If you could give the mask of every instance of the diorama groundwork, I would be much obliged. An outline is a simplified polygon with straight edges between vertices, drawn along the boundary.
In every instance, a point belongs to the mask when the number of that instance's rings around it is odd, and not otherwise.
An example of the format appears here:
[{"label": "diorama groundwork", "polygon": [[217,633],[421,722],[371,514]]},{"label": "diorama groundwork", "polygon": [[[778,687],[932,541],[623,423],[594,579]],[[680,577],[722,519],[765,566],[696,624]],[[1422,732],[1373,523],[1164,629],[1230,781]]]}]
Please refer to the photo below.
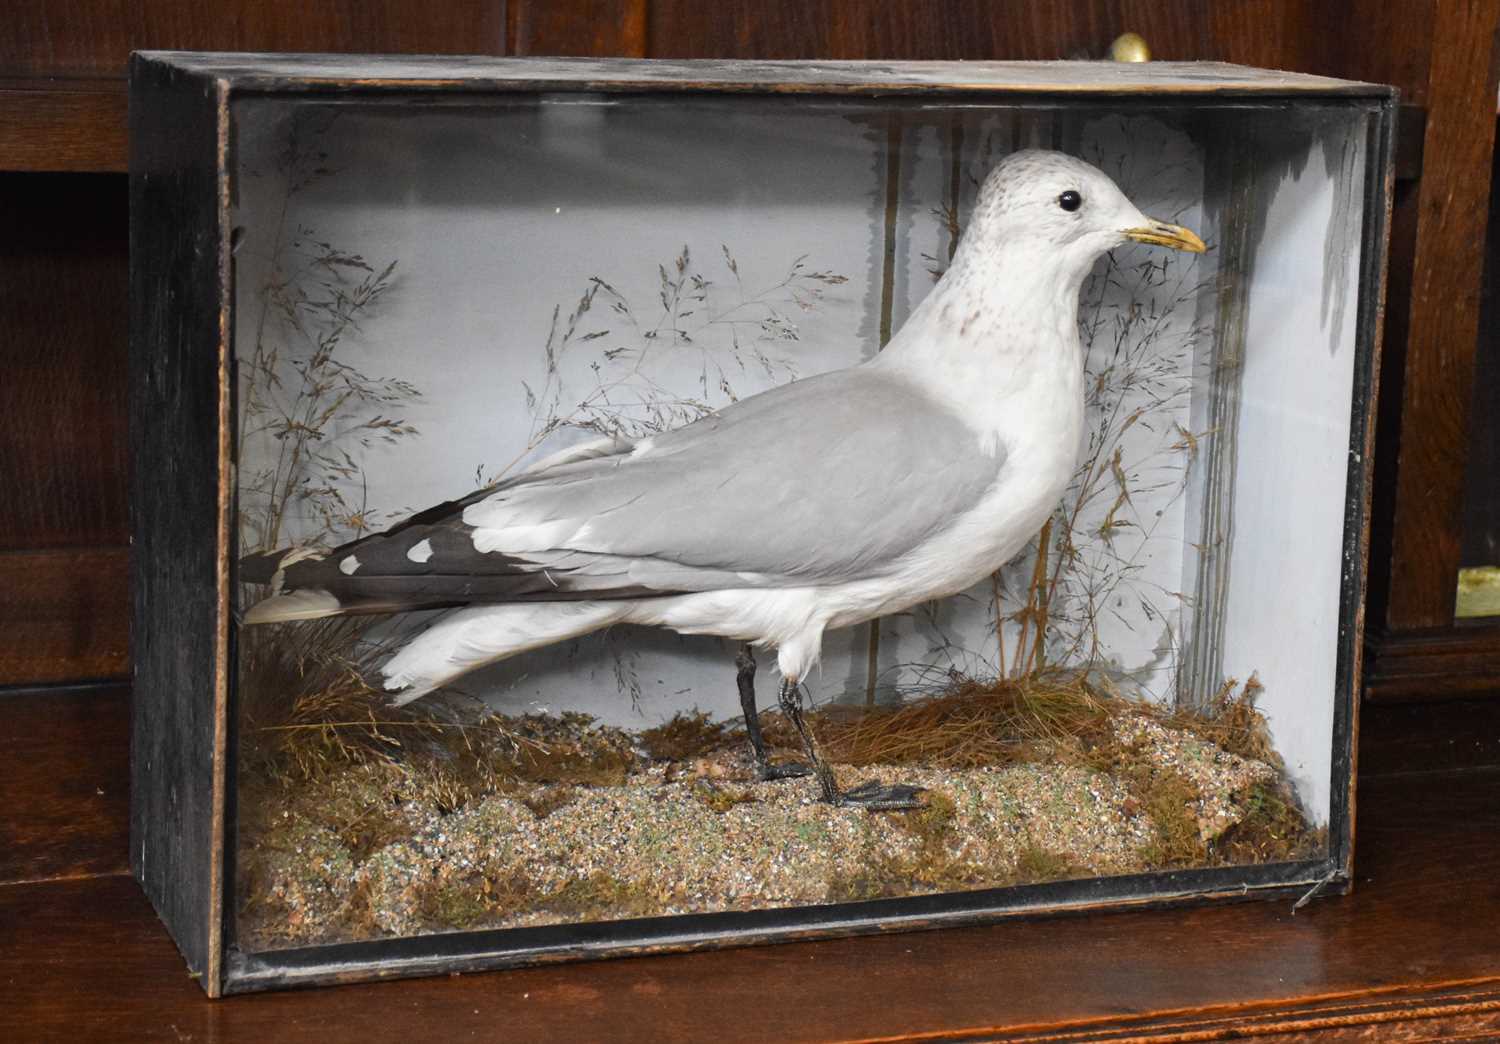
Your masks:
[{"label": "diorama groundwork", "polygon": [[[892,707],[819,709],[809,719],[843,787],[871,780],[923,786],[923,808],[877,813],[822,803],[810,777],[761,782],[742,729],[692,712],[640,733],[600,725],[584,715],[505,717],[448,700],[391,709],[351,671],[325,665],[306,696],[280,705],[265,697],[242,709],[236,882],[238,945],[250,950],[458,930],[819,904],[1188,867],[1279,861],[1317,855],[1327,839],[1303,820],[1254,704],[1258,685],[1230,686],[1198,712],[1172,712],[1122,696],[1082,674],[1055,672],[990,685],[957,680],[949,691]],[[772,712],[762,716],[774,761],[797,761],[800,748],[788,723]]]}]

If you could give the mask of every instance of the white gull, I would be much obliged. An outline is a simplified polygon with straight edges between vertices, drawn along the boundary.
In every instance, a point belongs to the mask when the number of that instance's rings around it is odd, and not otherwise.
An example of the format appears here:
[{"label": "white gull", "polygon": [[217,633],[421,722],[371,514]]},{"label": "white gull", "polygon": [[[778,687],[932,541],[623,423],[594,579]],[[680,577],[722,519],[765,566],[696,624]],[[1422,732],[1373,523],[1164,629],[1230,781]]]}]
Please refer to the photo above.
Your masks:
[{"label": "white gull", "polygon": [[[316,556],[301,549],[247,557],[240,578],[271,583],[273,593],[245,614],[246,624],[443,607],[458,608],[417,635],[382,666],[384,685],[401,704],[417,698],[485,664],[622,622],[732,638],[775,649],[781,674],[780,703],[801,734],[827,800],[881,808],[910,807],[912,788],[867,786],[839,792],[803,720],[798,684],[819,661],[823,634],[961,591],[1005,563],[1025,546],[1055,507],[1074,469],[1082,440],[1084,395],[1077,313],[1081,282],[1099,255],[1131,239],[1200,253],[1204,243],[1189,230],[1145,217],[1102,171],[1062,153],[1023,150],[1006,158],[988,175],[949,269],[881,353],[861,366],[821,374],[747,398],[687,426],[644,439],[601,439],[567,450],[506,481],[421,513],[392,529]],[[741,690],[750,736],[763,775],[777,775],[765,758],[748,673],[754,660],[741,656]]]}]

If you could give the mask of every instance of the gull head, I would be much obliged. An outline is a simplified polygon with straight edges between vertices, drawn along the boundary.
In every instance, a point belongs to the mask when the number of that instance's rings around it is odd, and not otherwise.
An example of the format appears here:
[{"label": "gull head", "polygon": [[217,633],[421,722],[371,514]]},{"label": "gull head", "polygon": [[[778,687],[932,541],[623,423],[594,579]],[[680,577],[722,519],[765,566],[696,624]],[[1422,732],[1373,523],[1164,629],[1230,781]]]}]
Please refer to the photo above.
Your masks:
[{"label": "gull head", "polygon": [[1103,172],[1079,159],[1054,151],[1028,150],[1012,153],[993,169],[980,191],[969,233],[980,250],[1022,251],[1031,263],[1058,266],[1060,276],[1080,279],[1100,255],[1131,240],[1196,253],[1206,250],[1203,241],[1189,229],[1145,216]]}]

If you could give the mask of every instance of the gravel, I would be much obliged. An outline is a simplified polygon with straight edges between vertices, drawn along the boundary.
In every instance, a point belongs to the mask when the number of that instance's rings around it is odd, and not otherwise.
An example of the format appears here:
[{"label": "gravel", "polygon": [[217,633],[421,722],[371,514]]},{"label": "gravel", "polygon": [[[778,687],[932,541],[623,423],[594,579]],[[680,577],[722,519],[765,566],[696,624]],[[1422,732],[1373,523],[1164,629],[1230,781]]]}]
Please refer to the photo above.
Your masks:
[{"label": "gravel", "polygon": [[[254,945],[287,945],[475,927],[507,927],[586,919],[766,908],[1009,884],[1042,876],[1101,876],[1142,871],[1157,827],[1126,783],[1112,775],[1069,764],[1027,764],[948,770],[907,766],[835,767],[844,787],[872,779],[925,786],[931,795],[928,811],[876,813],[822,804],[812,779],[754,782],[748,760],[737,748],[682,764],[654,764],[617,786],[535,784],[512,793],[487,795],[446,816],[415,798],[399,810],[412,830],[357,859],[332,830],[301,820],[285,823],[273,850],[256,851],[257,893],[242,909],[242,931]],[[1117,739],[1155,767],[1179,774],[1199,795],[1191,812],[1206,843],[1243,817],[1243,798],[1253,786],[1275,783],[1276,770],[1142,717],[1116,721]]]}]

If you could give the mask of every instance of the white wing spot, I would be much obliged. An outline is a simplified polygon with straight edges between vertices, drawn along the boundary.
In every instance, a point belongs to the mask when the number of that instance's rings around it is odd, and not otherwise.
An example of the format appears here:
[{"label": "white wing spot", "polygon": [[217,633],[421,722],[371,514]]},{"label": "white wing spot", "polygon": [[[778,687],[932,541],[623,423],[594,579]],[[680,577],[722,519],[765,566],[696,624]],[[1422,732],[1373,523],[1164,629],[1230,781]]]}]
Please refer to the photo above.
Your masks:
[{"label": "white wing spot", "polygon": [[339,567],[340,571],[346,575],[353,575],[361,565],[355,555],[350,555],[341,560]]},{"label": "white wing spot", "polygon": [[426,563],[435,554],[429,539],[424,539],[407,550],[408,559],[417,563]]}]

